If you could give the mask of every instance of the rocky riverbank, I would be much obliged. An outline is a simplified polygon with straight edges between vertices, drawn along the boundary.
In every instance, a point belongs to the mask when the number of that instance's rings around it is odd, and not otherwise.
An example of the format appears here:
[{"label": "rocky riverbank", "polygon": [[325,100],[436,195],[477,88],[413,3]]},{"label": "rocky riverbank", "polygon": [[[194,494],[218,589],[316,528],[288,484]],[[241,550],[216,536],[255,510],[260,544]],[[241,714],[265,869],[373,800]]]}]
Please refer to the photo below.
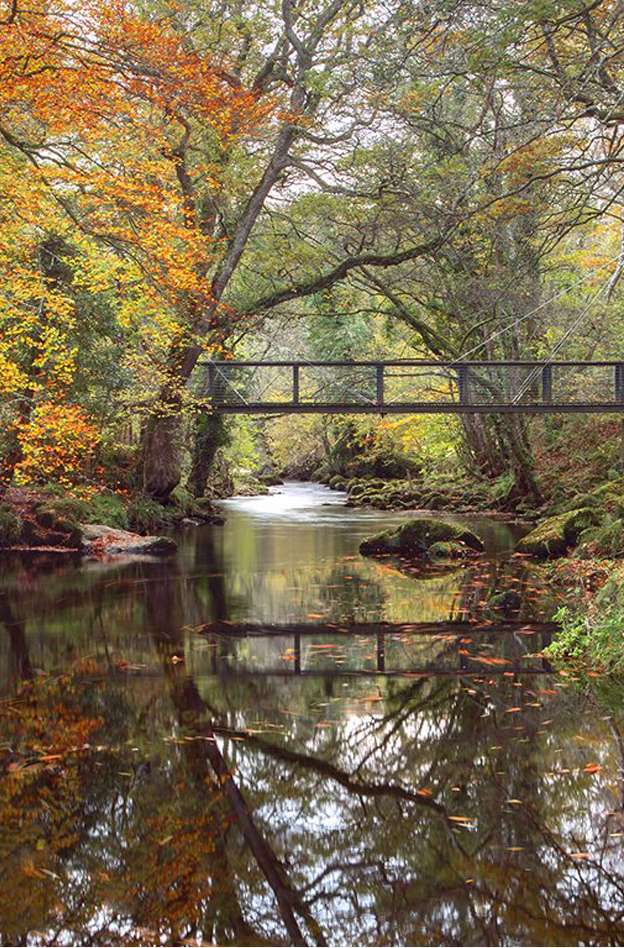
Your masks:
[{"label": "rocky riverbank", "polygon": [[191,505],[181,505],[165,508],[145,499],[137,499],[124,503],[114,495],[101,495],[85,500],[64,494],[20,488],[8,488],[0,496],[0,549],[71,552],[94,557],[132,555],[165,555],[175,552],[177,544],[173,538],[151,531],[181,525],[223,521],[211,503],[199,501]]}]

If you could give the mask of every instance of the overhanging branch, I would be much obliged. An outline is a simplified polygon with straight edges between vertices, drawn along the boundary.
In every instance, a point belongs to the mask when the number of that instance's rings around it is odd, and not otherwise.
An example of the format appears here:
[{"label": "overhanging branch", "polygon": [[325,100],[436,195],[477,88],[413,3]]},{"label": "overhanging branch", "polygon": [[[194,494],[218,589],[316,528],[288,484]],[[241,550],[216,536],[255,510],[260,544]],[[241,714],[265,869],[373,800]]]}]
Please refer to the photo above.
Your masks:
[{"label": "overhanging branch", "polygon": [[261,298],[239,314],[244,315],[274,308],[282,303],[308,296],[330,287],[346,278],[352,270],[364,267],[388,268],[421,257],[438,250],[449,236],[448,234],[419,244],[400,252],[388,254],[368,253],[348,257],[335,267],[309,281],[276,291]]}]

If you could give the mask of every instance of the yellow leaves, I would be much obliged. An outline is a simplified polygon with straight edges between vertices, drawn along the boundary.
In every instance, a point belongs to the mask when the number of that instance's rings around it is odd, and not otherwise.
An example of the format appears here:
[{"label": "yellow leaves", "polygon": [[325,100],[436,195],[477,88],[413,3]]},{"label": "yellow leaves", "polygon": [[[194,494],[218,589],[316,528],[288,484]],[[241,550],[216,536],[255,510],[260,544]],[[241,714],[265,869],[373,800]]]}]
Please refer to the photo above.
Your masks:
[{"label": "yellow leaves", "polygon": [[6,396],[14,393],[25,387],[28,382],[28,377],[11,359],[7,352],[3,350],[4,346],[0,341],[0,395]]},{"label": "yellow leaves", "polygon": [[22,452],[22,459],[15,469],[14,477],[17,484],[39,483],[53,480],[70,485],[83,479],[100,437],[95,426],[91,423],[83,409],[76,405],[47,401],[36,406],[29,421],[18,430],[18,439]]},{"label": "yellow leaves", "polygon": [[[79,3],[75,0],[34,1],[17,7],[17,14],[0,35],[0,105],[10,135],[40,144],[38,164],[35,168],[4,143],[0,164],[0,257],[15,255],[15,241],[6,235],[5,223],[21,248],[29,245],[34,259],[42,229],[68,233],[85,258],[74,261],[75,287],[94,294],[123,291],[131,282],[135,292],[121,316],[122,325],[137,326],[144,314],[183,312],[185,317],[211,302],[208,270],[223,244],[213,241],[181,184],[181,167],[201,188],[200,202],[220,187],[222,150],[244,135],[255,134],[277,104],[248,90],[205,54],[194,51],[168,18],[147,18],[125,1]],[[11,280],[10,294],[13,304],[24,309],[45,295],[49,315],[68,322],[73,317],[71,300],[31,282],[34,270],[25,254]],[[59,352],[51,332],[44,344],[24,321],[21,343],[37,349],[37,369],[48,365],[46,351]],[[110,254],[94,255],[84,234],[90,233],[114,247],[118,263],[110,263]],[[70,357],[57,371],[67,385],[72,370]],[[185,157],[179,150],[180,136],[187,130],[191,144]],[[76,229],[60,208],[71,207]],[[157,333],[163,333],[176,331],[175,327],[161,325]]]}]

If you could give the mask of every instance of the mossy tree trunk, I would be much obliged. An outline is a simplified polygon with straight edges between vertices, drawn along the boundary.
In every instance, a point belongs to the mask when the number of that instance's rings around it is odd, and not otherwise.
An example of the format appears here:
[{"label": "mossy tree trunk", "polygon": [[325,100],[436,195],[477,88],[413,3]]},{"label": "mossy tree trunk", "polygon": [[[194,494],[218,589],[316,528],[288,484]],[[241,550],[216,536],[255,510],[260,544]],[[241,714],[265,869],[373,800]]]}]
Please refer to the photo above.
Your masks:
[{"label": "mossy tree trunk", "polygon": [[175,414],[153,416],[148,419],[143,428],[141,448],[143,471],[143,491],[155,500],[163,504],[167,502],[172,492],[180,481],[181,475],[182,433],[180,418]]},{"label": "mossy tree trunk", "polygon": [[227,443],[227,433],[223,416],[215,413],[201,413],[197,418],[194,428],[192,451],[192,460],[188,483],[189,490],[197,497],[205,495],[207,482],[218,448]]},{"label": "mossy tree trunk", "polygon": [[535,505],[541,505],[543,499],[536,476],[526,419],[515,415],[507,416],[467,415],[462,418],[463,437],[467,462],[474,470],[488,479],[495,479],[508,473],[514,480],[508,498],[510,503],[520,500],[526,500]]}]

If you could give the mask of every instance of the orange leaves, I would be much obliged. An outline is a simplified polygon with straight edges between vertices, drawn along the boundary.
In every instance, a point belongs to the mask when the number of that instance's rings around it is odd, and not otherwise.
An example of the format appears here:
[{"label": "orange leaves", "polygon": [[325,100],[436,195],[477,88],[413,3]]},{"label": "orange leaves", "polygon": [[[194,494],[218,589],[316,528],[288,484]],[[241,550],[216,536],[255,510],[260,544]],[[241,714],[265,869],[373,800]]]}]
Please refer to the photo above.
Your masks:
[{"label": "orange leaves", "polygon": [[22,451],[22,459],[15,469],[15,481],[20,484],[39,483],[54,480],[69,486],[82,479],[99,439],[98,431],[79,406],[47,401],[41,403],[35,410],[30,420],[17,432]]},{"label": "orange leaves", "polygon": [[[19,4],[0,32],[0,108],[3,136],[0,140],[0,164],[14,164],[4,181],[0,170],[0,216],[8,207],[21,228],[19,246],[30,236],[25,227],[40,233],[62,221],[67,237],[74,245],[93,238],[134,267],[131,306],[140,313],[142,325],[159,320],[157,314],[176,315],[183,326],[193,324],[212,301],[210,274],[224,246],[223,237],[214,238],[214,200],[220,190],[224,151],[236,140],[254,133],[275,108],[275,103],[243,87],[237,78],[193,46],[187,27],[176,28],[176,17],[146,16],[124,0],[49,0],[35,0],[27,5]],[[175,342],[175,329],[165,325],[158,341]],[[24,381],[12,371],[12,388]],[[32,291],[21,298],[26,304],[36,296]]]},{"label": "orange leaves", "polygon": [[512,663],[508,660],[503,658],[497,657],[488,657],[474,656],[474,660],[482,664],[489,666],[507,666]]}]

